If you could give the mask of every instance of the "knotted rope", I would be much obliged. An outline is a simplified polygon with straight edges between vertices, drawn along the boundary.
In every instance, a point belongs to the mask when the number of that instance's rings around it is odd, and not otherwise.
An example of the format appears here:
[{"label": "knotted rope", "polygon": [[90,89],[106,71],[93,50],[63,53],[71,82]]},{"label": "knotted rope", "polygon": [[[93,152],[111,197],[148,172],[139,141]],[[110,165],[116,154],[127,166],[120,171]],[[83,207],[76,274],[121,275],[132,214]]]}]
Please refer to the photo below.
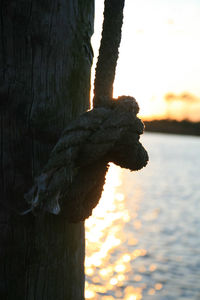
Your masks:
[{"label": "knotted rope", "polygon": [[[117,99],[112,99],[112,88],[119,47],[121,36],[121,30],[124,1],[118,0],[106,0],[105,5],[104,22],[101,46],[96,71],[94,105],[94,109],[83,114],[66,128],[53,150],[47,164],[44,168],[41,175],[35,179],[35,186],[24,196],[34,213],[46,211],[55,214],[61,214],[71,222],[76,222],[84,220],[91,215],[93,209],[97,204],[100,198],[105,180],[105,176],[108,169],[108,163],[112,162],[124,168],[128,168],[132,171],[140,169],[146,165],[148,160],[148,154],[142,145],[139,141],[139,137],[143,132],[144,126],[141,120],[137,116],[139,107],[135,99],[129,96],[122,96]],[[117,33],[112,37],[117,28]],[[107,64],[107,70],[105,70]]]}]

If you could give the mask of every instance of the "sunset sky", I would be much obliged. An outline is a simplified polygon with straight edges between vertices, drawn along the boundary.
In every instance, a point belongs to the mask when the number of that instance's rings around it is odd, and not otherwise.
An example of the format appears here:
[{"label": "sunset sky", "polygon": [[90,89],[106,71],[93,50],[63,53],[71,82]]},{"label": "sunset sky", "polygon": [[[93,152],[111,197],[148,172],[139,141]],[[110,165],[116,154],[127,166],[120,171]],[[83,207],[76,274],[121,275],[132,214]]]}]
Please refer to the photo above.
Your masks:
[{"label": "sunset sky", "polygon": [[[114,88],[114,96],[126,94],[135,97],[139,103],[141,109],[139,114],[144,118],[163,118],[168,117],[180,119],[189,118],[195,121],[200,121],[200,0],[125,0],[124,19],[121,44]],[[104,0],[95,0],[95,32],[92,38],[92,42],[95,55],[93,67],[93,75],[99,46],[103,16],[103,10]]]}]

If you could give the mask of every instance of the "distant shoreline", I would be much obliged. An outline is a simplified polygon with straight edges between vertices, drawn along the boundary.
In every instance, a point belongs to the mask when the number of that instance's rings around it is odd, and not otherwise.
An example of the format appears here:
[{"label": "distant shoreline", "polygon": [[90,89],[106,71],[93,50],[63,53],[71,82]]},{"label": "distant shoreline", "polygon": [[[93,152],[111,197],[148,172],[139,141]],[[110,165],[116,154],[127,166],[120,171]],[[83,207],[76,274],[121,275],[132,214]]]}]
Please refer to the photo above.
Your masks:
[{"label": "distant shoreline", "polygon": [[186,120],[180,121],[169,119],[162,119],[160,120],[144,121],[145,127],[145,131],[150,132],[169,133],[176,134],[189,135],[200,136],[200,122],[193,122]]}]

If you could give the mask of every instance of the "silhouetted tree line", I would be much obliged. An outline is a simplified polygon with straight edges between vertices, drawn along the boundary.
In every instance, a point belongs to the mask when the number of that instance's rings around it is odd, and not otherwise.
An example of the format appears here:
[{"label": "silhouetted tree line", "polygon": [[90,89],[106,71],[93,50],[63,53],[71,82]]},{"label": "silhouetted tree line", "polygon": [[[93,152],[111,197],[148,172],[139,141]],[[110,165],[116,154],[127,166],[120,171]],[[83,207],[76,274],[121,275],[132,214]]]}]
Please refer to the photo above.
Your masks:
[{"label": "silhouetted tree line", "polygon": [[145,130],[150,132],[154,132],[169,133],[176,134],[191,135],[200,136],[200,122],[192,122],[188,120],[179,121],[175,120],[167,119],[164,119],[160,120],[156,120],[148,121],[144,121],[145,125]]}]

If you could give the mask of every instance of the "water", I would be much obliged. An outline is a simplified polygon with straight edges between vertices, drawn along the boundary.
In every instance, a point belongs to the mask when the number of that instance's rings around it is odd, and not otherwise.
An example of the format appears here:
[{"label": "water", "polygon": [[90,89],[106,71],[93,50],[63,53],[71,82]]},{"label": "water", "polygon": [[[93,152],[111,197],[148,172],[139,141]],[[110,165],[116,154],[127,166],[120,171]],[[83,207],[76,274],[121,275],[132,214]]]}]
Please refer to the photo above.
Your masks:
[{"label": "water", "polygon": [[200,299],[200,174],[200,138],[166,134],[146,133],[141,140],[149,151],[150,161],[149,166],[138,172],[130,172],[111,165],[102,197],[100,203],[94,211],[93,216],[86,221],[86,289],[85,293],[86,299],[105,300],[119,299],[130,300],[149,299],[170,300],[181,299],[186,300]]}]

